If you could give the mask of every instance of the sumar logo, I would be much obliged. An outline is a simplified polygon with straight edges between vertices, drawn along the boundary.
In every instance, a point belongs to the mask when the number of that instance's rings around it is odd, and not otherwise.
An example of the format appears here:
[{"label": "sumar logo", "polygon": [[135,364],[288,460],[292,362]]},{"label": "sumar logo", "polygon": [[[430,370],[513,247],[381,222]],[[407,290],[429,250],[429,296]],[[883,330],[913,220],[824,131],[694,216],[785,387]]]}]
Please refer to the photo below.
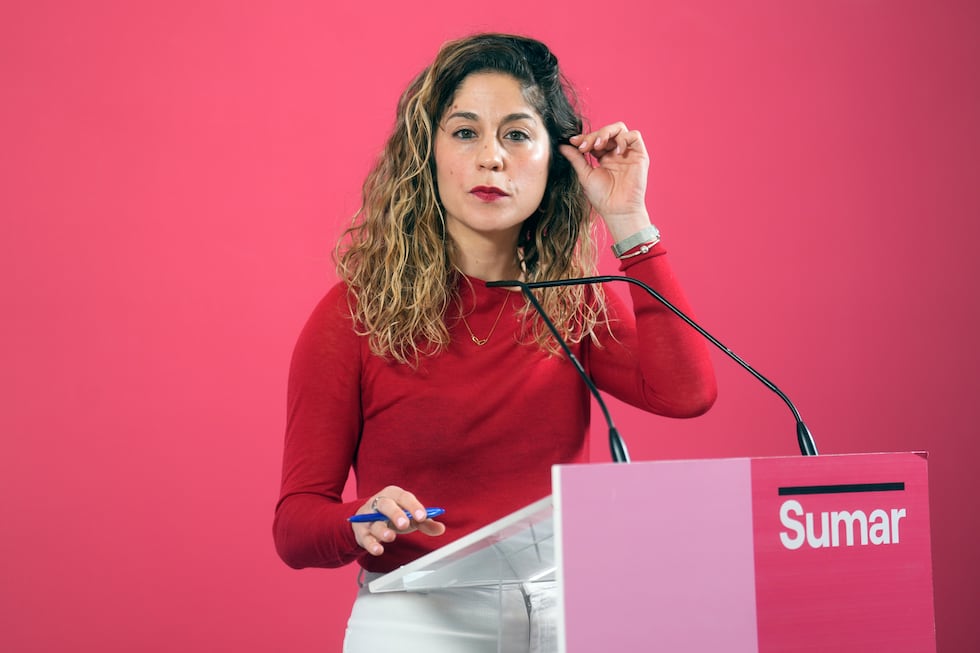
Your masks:
[{"label": "sumar logo", "polygon": [[[907,509],[900,507],[876,507],[867,511],[862,509],[813,512],[806,510],[799,499],[786,499],[780,506],[779,517],[783,529],[779,534],[781,543],[786,549],[796,550],[806,545],[815,549],[862,545],[883,545],[900,543],[900,527],[902,519],[907,517]],[[779,488],[779,495],[817,495],[865,492],[885,492],[904,491],[904,483],[877,483],[869,484],[807,486]]]}]

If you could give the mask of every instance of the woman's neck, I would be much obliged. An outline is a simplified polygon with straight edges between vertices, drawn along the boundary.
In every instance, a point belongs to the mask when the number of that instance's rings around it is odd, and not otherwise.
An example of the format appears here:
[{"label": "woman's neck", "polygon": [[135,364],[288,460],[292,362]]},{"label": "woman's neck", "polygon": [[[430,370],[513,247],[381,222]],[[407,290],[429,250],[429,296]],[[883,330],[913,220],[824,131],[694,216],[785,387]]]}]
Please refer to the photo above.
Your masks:
[{"label": "woman's neck", "polygon": [[475,258],[457,257],[456,266],[459,271],[469,277],[486,281],[492,281],[518,279],[522,277],[521,268],[512,257],[505,261],[493,261]]},{"label": "woman's neck", "polygon": [[458,270],[467,276],[485,281],[492,281],[521,278],[522,274],[517,252],[516,243],[505,246],[490,241],[476,242],[471,241],[466,243],[455,242],[454,263]]}]

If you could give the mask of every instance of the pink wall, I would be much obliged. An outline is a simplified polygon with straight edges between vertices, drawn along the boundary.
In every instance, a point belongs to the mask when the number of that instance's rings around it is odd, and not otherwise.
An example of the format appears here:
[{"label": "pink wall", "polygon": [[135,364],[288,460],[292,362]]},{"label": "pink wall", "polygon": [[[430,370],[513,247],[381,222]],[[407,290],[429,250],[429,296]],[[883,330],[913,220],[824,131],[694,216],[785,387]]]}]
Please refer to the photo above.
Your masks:
[{"label": "pink wall", "polygon": [[[0,435],[0,650],[203,651],[337,651],[353,588],[353,571],[289,571],[273,553],[269,527],[277,491],[287,361],[300,325],[333,278],[328,247],[358,203],[359,183],[387,132],[398,91],[446,39],[481,29],[524,31],[550,42],[579,86],[594,124],[621,119],[641,129],[654,151],[652,208],[704,325],[793,396],[825,452],[929,450],[931,461],[937,625],[941,652],[980,650],[977,492],[977,431],[971,416],[978,385],[980,303],[977,299],[980,187],[980,5],[974,2],[824,1],[568,2],[548,11],[524,0],[487,3],[413,3],[53,2],[48,0],[0,5]],[[794,454],[793,422],[779,400],[719,356],[721,399],[709,416],[684,423],[652,418],[616,406],[617,421],[637,459]]]}]

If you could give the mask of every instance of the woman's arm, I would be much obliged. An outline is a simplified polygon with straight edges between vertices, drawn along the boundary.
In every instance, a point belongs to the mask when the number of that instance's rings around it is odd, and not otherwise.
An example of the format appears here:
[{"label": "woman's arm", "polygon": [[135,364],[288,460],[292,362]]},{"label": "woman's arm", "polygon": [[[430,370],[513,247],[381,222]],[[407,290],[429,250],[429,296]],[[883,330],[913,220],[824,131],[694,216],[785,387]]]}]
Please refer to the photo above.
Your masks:
[{"label": "woman's arm", "polygon": [[[676,417],[687,417],[702,414],[713,404],[717,392],[715,379],[706,344],[698,333],[640,288],[631,284],[632,312],[615,296],[621,289],[607,288],[612,337],[600,326],[597,331],[604,347],[585,347],[590,359],[590,371],[598,385],[620,399],[649,411]],[[651,286],[683,312],[689,315],[690,308],[671,269],[657,231],[652,228],[646,205],[646,197],[649,156],[641,134],[620,122],[569,139],[572,145],[561,145],[561,152],[572,164],[589,200],[604,222],[615,243],[630,250],[621,253],[621,270]]]},{"label": "woman's arm", "polygon": [[[384,544],[394,541],[398,535],[418,530],[428,535],[440,535],[446,530],[443,524],[425,517],[425,507],[409,492],[393,485],[348,502],[343,502],[342,494],[355,457],[362,426],[361,401],[361,367],[363,340],[353,331],[345,286],[337,284],[316,307],[299,337],[290,366],[287,397],[287,419],[280,498],[276,508],[273,531],[276,548],[281,558],[291,567],[338,567],[354,561],[366,553],[377,556],[384,553]],[[347,517],[377,510],[391,517],[390,521],[351,524]],[[416,517],[409,521],[402,510],[410,510]]]},{"label": "woman's arm", "polygon": [[298,338],[290,365],[287,395],[287,416],[280,497],[277,505],[273,529],[276,548],[281,558],[292,567],[337,567],[356,560],[363,551],[357,544],[346,518],[357,510],[362,501],[343,504],[342,493],[354,458],[360,426],[359,374],[360,354],[358,339],[352,328],[346,303],[346,288],[337,284],[317,306]]},{"label": "woman's arm", "polygon": [[[624,290],[607,285],[606,292],[612,335],[601,325],[596,330],[602,346],[587,346],[590,373],[598,386],[621,400],[645,410],[670,417],[693,417],[702,414],[712,406],[717,394],[716,382],[707,344],[700,334],[638,286],[629,284],[633,310],[618,296]],[[658,244],[647,253],[624,259],[621,265],[621,271],[649,285],[685,314],[691,316],[691,309],[680,285],[673,274],[663,244]]]}]

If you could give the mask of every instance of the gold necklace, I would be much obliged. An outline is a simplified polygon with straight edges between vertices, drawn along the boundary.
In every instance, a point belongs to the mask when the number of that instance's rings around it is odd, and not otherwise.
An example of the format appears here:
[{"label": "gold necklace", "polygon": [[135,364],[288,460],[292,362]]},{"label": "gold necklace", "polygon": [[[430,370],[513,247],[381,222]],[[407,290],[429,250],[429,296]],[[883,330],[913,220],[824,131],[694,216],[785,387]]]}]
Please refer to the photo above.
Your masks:
[{"label": "gold necklace", "polygon": [[489,332],[485,338],[478,338],[473,332],[464,316],[461,304],[459,304],[460,312],[460,317],[473,342],[478,346],[482,346],[486,344],[495,331],[496,327],[499,322],[510,297],[508,292],[507,293],[496,318]]}]

